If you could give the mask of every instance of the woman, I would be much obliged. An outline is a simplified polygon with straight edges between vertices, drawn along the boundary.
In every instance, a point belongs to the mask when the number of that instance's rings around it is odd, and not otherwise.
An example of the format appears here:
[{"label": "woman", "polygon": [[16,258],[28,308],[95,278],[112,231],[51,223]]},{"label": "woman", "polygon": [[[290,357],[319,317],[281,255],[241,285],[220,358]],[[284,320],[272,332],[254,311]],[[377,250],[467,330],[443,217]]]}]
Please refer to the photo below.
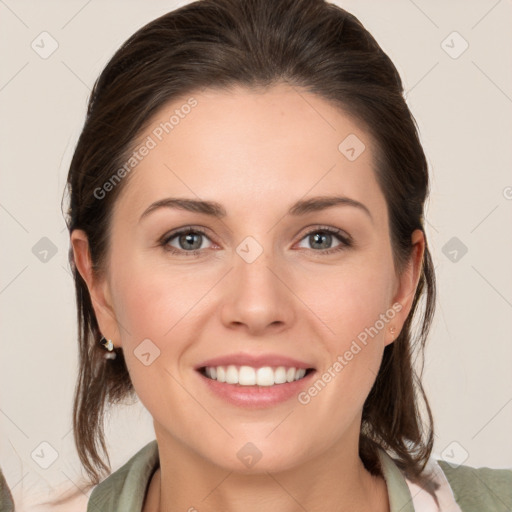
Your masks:
[{"label": "woman", "polygon": [[423,350],[435,308],[435,277],[423,225],[423,210],[429,187],[427,162],[394,65],[356,18],[337,6],[318,0],[203,0],[186,5],[144,26],[125,43],[104,69],[92,92],[86,121],[69,170],[69,230],[79,318],[80,372],[75,398],[74,431],[80,458],[94,485],[108,469],[102,425],[106,406],[135,393],[153,417],[156,439],[91,492],[89,511],[260,510],[503,510],[511,496],[512,471],[454,467],[432,459],[433,429],[431,412],[413,365],[414,350]]}]

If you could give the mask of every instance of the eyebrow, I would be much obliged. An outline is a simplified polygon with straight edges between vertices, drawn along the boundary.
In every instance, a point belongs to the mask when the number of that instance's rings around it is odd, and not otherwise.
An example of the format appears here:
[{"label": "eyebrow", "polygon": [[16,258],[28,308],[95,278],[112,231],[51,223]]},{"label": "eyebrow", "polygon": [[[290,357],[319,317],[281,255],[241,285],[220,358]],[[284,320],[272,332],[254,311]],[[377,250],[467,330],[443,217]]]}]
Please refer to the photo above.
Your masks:
[{"label": "eyebrow", "polygon": [[[213,201],[209,201],[183,198],[175,198],[169,197],[157,201],[151,204],[142,214],[139,221],[158,209],[165,208],[176,209],[205,214],[220,219],[227,216],[225,208],[219,203]],[[288,215],[299,216],[337,206],[349,206],[354,207],[367,214],[373,223],[373,218],[368,208],[362,203],[348,197],[342,196],[317,196],[311,198],[298,201],[291,206],[287,213]]]}]

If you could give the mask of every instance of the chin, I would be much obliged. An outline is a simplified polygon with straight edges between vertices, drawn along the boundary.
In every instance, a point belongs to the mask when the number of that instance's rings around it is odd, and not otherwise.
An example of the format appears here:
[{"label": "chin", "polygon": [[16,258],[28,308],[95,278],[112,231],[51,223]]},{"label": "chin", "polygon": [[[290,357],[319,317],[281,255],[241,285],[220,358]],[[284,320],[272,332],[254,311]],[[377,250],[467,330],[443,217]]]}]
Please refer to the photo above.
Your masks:
[{"label": "chin", "polygon": [[221,467],[225,470],[247,475],[253,475],[286,471],[306,463],[307,458],[303,444],[290,442],[284,443],[280,442],[275,444],[262,436],[252,442],[245,440],[241,441],[230,440],[230,444],[226,444],[220,453],[208,454],[207,458],[214,464]]}]

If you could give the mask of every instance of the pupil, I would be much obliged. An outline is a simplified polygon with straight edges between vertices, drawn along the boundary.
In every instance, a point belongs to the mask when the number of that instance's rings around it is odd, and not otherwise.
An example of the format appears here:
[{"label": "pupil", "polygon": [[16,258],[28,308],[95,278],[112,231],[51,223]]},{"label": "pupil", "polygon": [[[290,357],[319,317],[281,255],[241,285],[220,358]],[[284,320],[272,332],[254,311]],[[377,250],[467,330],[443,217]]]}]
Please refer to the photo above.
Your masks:
[{"label": "pupil", "polygon": [[[327,241],[325,240],[330,241],[331,234],[320,232],[321,234],[316,233],[318,234],[313,235],[313,239],[314,239],[313,245],[318,242],[321,246],[322,244],[322,238],[324,242]],[[321,248],[328,248],[329,244],[325,244],[325,242]]]},{"label": "pupil", "polygon": [[196,249],[200,248],[201,244],[200,242],[195,244],[195,246],[193,242],[193,238],[198,236],[197,234],[187,233],[189,234],[182,235],[180,241],[181,243],[182,241],[184,245],[191,243],[193,247],[187,247],[191,249]]}]

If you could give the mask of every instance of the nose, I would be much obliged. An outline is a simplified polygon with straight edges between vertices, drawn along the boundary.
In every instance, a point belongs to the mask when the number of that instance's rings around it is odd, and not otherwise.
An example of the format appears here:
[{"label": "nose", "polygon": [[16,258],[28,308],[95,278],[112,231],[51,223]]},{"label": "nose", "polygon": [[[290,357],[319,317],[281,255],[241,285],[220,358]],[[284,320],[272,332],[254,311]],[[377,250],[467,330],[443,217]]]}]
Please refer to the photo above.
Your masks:
[{"label": "nose", "polygon": [[253,336],[260,336],[271,333],[275,334],[290,327],[296,318],[295,309],[297,303],[292,291],[291,277],[282,266],[277,266],[272,260],[271,254],[264,251],[256,260],[249,262],[237,254],[234,260],[234,267],[228,276],[229,282],[227,286],[221,307],[221,318],[224,325],[230,329],[237,329]]}]

